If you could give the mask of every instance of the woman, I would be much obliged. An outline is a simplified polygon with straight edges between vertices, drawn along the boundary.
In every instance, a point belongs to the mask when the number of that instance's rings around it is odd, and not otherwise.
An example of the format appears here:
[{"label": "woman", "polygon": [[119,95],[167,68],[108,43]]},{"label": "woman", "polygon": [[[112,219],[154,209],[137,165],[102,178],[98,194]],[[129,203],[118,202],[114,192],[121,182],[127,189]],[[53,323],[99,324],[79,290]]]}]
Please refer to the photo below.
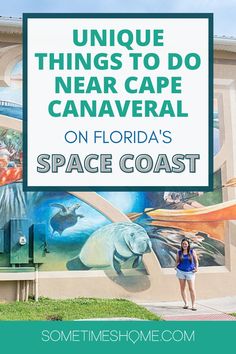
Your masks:
[{"label": "woman", "polygon": [[181,249],[178,251],[176,259],[176,268],[177,272],[176,275],[179,280],[181,293],[184,303],[184,309],[188,309],[188,306],[186,290],[186,281],[188,284],[192,305],[192,310],[195,311],[197,310],[195,306],[196,295],[194,286],[195,274],[198,270],[198,259],[195,251],[190,248],[190,241],[184,238],[181,242]]}]

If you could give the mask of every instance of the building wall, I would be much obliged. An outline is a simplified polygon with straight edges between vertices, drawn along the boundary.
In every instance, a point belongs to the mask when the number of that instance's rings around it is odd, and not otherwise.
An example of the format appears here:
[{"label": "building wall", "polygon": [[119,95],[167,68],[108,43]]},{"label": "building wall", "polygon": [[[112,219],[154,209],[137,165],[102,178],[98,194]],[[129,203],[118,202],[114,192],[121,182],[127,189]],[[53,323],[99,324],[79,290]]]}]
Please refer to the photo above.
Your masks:
[{"label": "building wall", "polygon": [[[10,250],[0,255],[0,300],[14,300],[18,296],[23,299],[28,291],[33,294],[55,298],[61,298],[85,296],[92,297],[121,297],[143,301],[166,301],[179,299],[178,283],[173,269],[175,253],[183,236],[190,237],[200,256],[200,270],[197,276],[197,286],[198,298],[206,298],[236,295],[236,221],[227,221],[230,217],[223,217],[217,225],[220,231],[216,231],[216,224],[210,223],[202,225],[197,229],[194,223],[177,230],[171,220],[153,235],[151,225],[145,227],[146,223],[136,219],[136,214],[142,214],[148,207],[172,209],[167,204],[162,193],[106,193],[102,195],[84,195],[53,194],[34,195],[23,193],[19,183],[13,188],[14,180],[0,187],[1,206],[0,211],[1,228],[3,229],[10,219],[27,217],[31,224],[45,223],[47,232],[46,245],[51,253],[45,252],[43,261],[39,264],[39,271],[36,263],[29,260],[28,264],[22,265],[17,264],[14,270],[10,261]],[[181,209],[192,207],[191,203],[205,206],[236,199],[236,187],[222,187],[228,181],[236,176],[236,121],[235,116],[236,102],[235,98],[236,56],[234,52],[236,44],[232,44],[233,51],[215,50],[215,95],[219,118],[219,130],[221,146],[215,157],[215,172],[220,171],[221,177],[221,186],[213,193],[182,200],[177,207]],[[153,252],[144,254],[143,261],[135,270],[129,262],[123,266],[123,275],[119,275],[110,267],[93,266],[91,270],[82,270],[79,265],[68,271],[67,262],[78,254],[79,246],[76,238],[69,242],[68,237],[83,233],[88,239],[92,233],[105,225],[111,225],[115,222],[123,222],[132,224],[130,220],[142,225],[147,232],[153,246]],[[17,62],[21,61],[20,30],[19,26],[10,35],[7,27],[0,24],[0,74],[0,93],[19,82],[19,77],[12,77],[12,70]],[[79,197],[82,204],[85,218],[69,228],[52,230],[52,218],[61,210],[51,207],[52,203],[58,203],[71,207]],[[9,129],[8,134],[21,133],[21,119],[17,116],[19,109],[15,108],[9,115],[4,109],[4,114],[0,115],[0,128]],[[216,251],[207,252],[213,241]],[[32,283],[27,291],[27,282]],[[19,147],[18,156],[22,152]],[[94,254],[95,264],[97,254]],[[160,250],[164,252],[162,257]],[[4,200],[9,202],[4,204]]]}]

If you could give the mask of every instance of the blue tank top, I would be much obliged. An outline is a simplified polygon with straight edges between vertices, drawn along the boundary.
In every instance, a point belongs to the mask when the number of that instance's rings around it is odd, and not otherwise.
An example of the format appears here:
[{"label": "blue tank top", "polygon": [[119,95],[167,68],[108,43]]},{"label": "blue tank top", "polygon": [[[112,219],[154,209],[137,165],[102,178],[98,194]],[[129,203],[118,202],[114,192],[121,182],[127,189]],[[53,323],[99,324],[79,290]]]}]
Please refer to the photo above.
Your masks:
[{"label": "blue tank top", "polygon": [[[182,259],[178,265],[177,266],[178,269],[182,271],[189,272],[193,271],[195,267],[195,264],[193,255],[193,251],[191,250],[190,249],[190,253],[192,257],[192,262],[191,259],[190,261],[187,253],[187,255],[182,254],[183,253],[180,251],[178,251],[179,258]],[[181,253],[182,255],[182,257],[181,258]]]}]

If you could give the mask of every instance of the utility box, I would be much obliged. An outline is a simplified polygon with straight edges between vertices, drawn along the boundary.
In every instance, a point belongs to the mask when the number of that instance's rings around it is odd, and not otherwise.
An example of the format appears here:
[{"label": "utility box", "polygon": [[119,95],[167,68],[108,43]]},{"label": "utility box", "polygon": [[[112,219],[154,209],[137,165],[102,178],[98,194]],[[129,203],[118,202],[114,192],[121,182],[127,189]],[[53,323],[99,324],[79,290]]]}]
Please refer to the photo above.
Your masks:
[{"label": "utility box", "polygon": [[0,253],[4,253],[4,230],[0,229]]},{"label": "utility box", "polygon": [[29,227],[28,220],[26,219],[13,219],[11,220],[10,221],[10,263],[13,264],[28,264],[29,262]]},{"label": "utility box", "polygon": [[46,225],[44,224],[34,224],[33,227],[33,261],[36,265],[36,263],[41,263],[45,262],[45,257],[48,252],[46,240]]}]

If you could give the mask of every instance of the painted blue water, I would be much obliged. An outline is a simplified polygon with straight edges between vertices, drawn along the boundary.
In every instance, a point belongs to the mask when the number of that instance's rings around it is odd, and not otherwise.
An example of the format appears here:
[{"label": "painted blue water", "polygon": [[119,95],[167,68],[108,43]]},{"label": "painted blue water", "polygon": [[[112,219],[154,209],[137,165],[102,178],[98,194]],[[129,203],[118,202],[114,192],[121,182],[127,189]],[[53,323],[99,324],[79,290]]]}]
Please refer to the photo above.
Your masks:
[{"label": "painted blue water", "polygon": [[[34,192],[28,193],[23,192],[21,183],[15,183],[6,186],[0,187],[0,228],[3,228],[6,223],[12,218],[18,218],[27,217],[30,223],[44,223],[46,226],[46,237],[50,253],[45,259],[45,267],[49,264],[55,263],[55,268],[61,262],[63,265],[68,260],[77,255],[83,245],[93,232],[105,225],[110,224],[110,221],[90,206],[67,193]],[[201,232],[185,232],[176,228],[167,228],[151,225],[151,219],[144,213],[136,222],[146,230],[151,240],[153,249],[162,267],[174,267],[175,263],[176,252],[179,249],[182,238],[186,237],[192,240],[192,245],[197,252],[200,259],[200,266],[209,266],[224,265],[224,245],[222,242],[215,240],[208,235]],[[61,235],[53,231],[50,222],[51,218],[62,209],[54,204],[62,205],[69,208],[77,202],[81,205],[77,212],[85,216],[72,227],[66,228]],[[141,199],[145,199],[145,194],[143,194]],[[135,211],[135,205],[130,209]],[[136,195],[134,200],[139,200]]]},{"label": "painted blue water", "polygon": [[22,107],[5,106],[1,106],[0,104],[0,114],[15,118],[17,118],[22,120],[23,118],[23,116]]},{"label": "painted blue water", "polygon": [[26,193],[23,192],[21,183],[12,183],[14,184],[10,184],[0,187],[0,228],[3,228],[10,219],[17,218],[25,218],[27,215],[27,197]]}]

